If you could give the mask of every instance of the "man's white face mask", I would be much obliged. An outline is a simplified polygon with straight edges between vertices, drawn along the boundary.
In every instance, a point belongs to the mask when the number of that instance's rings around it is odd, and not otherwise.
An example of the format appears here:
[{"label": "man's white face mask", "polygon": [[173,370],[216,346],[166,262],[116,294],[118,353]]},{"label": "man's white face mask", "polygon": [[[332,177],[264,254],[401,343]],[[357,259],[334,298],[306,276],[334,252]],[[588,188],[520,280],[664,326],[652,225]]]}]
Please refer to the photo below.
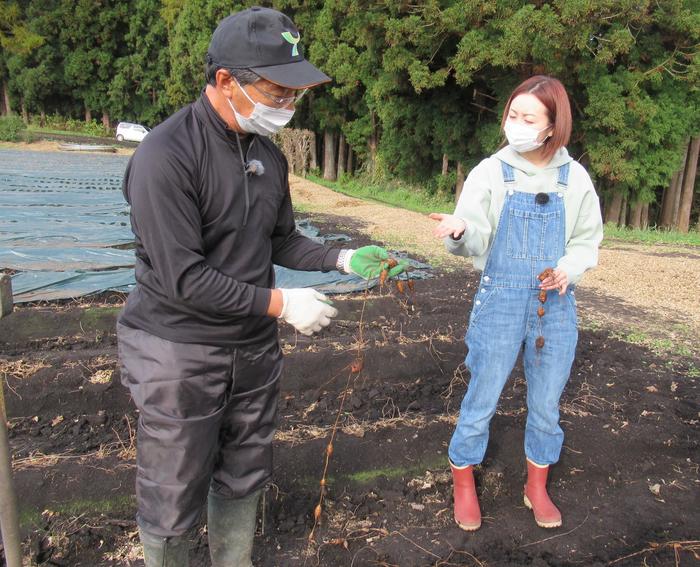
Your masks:
[{"label": "man's white face mask", "polygon": [[226,99],[234,114],[238,125],[246,132],[265,136],[269,136],[277,132],[289,123],[293,116],[295,111],[283,108],[274,108],[252,100],[248,94],[234,78],[239,88],[254,107],[252,114],[248,117],[242,116],[234,107],[230,99]]}]

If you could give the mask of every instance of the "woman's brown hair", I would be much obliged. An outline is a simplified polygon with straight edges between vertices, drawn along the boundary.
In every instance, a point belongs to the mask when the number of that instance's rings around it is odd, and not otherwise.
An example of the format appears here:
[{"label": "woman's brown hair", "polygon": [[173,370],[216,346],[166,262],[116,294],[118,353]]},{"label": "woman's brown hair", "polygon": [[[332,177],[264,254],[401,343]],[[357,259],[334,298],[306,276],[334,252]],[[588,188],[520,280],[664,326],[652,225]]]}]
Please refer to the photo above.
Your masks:
[{"label": "woman's brown hair", "polygon": [[547,160],[551,159],[559,148],[566,146],[570,138],[572,127],[572,117],[569,99],[563,84],[557,78],[541,75],[536,75],[522,82],[511,94],[505,106],[501,124],[502,129],[505,125],[512,101],[518,96],[525,93],[532,94],[546,107],[549,121],[552,125],[552,135],[545,140],[543,157]]}]

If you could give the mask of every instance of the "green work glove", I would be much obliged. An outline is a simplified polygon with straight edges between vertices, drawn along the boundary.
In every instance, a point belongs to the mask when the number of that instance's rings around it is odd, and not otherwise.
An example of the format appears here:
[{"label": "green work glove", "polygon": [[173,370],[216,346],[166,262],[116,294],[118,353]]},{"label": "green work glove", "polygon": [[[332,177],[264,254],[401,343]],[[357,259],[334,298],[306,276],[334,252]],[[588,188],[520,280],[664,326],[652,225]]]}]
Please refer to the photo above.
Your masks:
[{"label": "green work glove", "polygon": [[[344,260],[344,271],[358,275],[366,279],[377,278],[380,274],[388,265],[389,255],[386,249],[373,245],[362,247],[356,250],[348,250]],[[395,277],[406,270],[409,264],[406,260],[398,260],[398,264],[387,272],[389,278]]]}]

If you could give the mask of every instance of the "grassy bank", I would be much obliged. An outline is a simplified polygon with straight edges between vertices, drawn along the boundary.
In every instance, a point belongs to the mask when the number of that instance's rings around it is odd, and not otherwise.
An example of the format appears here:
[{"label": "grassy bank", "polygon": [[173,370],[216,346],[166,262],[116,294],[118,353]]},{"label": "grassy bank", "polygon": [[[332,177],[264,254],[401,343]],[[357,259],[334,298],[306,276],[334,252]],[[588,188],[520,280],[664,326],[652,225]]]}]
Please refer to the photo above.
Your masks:
[{"label": "grassy bank", "polygon": [[700,246],[700,232],[696,231],[691,231],[687,233],[682,233],[674,231],[655,228],[651,228],[644,230],[618,227],[612,224],[605,225],[605,241],[621,241],[633,243],[638,243],[654,245],[658,244],[690,246]]},{"label": "grassy bank", "polygon": [[85,137],[113,141],[112,137],[107,138],[104,134],[100,135],[81,131],[74,131],[53,129],[34,127],[30,126],[24,131],[27,133],[36,137],[41,137],[41,135],[75,136]]},{"label": "grassy bank", "polygon": [[[371,200],[385,204],[421,213],[440,212],[453,212],[455,204],[452,195],[432,195],[418,187],[394,181],[389,181],[385,183],[375,183],[360,177],[344,177],[337,181],[328,181],[316,175],[311,174],[306,177],[312,181],[340,193],[354,197]],[[638,229],[622,228],[609,224],[605,226],[605,243],[620,241],[654,245],[659,244],[689,246],[700,246],[700,232],[692,231],[685,233],[654,228],[643,230]]]},{"label": "grassy bank", "polygon": [[453,196],[431,195],[417,187],[395,181],[389,181],[385,183],[373,183],[363,178],[345,177],[338,181],[329,181],[315,175],[311,174],[306,177],[312,181],[335,191],[349,196],[376,201],[385,204],[421,213],[440,212],[451,212],[454,208]]}]

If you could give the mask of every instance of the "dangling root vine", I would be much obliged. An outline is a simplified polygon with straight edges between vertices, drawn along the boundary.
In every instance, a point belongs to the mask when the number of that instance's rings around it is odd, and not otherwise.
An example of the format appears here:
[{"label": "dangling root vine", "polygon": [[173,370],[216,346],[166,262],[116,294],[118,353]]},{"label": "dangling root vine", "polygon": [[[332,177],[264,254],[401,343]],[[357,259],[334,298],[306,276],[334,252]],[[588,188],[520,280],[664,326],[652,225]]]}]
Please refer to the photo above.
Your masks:
[{"label": "dangling root vine", "polygon": [[[340,404],[331,431],[330,439],[326,448],[322,476],[319,482],[319,497],[318,502],[314,509],[314,523],[308,537],[309,543],[313,542],[316,529],[320,522],[323,511],[323,506],[326,490],[327,476],[330,460],[334,450],[334,443],[338,426],[352,378],[362,372],[364,365],[363,349],[364,345],[364,314],[369,290],[366,289],[360,316],[356,356],[348,367],[349,370],[347,380],[341,397]],[[380,292],[388,279],[389,270],[397,266],[399,261],[391,257],[382,266],[379,278]],[[400,294],[406,293],[406,287],[412,295],[415,287],[413,279],[408,276],[406,280],[397,279],[397,289]]]},{"label": "dangling root vine", "polygon": [[[537,313],[540,332],[541,333],[541,322],[545,312],[544,305],[547,300],[547,293],[544,289],[539,291],[538,298],[541,304],[538,309]],[[536,277],[541,282],[548,278],[553,276],[553,269],[549,266]],[[541,334],[536,338],[535,345],[538,350],[544,347],[545,341],[544,337]]]}]

